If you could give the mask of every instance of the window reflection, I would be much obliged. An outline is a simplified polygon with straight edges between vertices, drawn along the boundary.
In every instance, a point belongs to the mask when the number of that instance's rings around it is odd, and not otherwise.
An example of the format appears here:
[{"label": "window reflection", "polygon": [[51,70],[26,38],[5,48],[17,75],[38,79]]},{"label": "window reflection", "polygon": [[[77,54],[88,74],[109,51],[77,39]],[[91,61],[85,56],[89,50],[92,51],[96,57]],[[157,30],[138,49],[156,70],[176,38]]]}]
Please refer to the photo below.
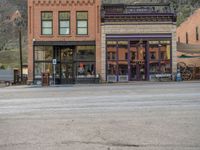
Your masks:
[{"label": "window reflection", "polygon": [[170,50],[170,45],[162,44],[160,48],[160,52],[161,54],[160,55],[161,59],[160,57],[161,61],[161,71],[160,69],[161,73],[170,73],[171,71],[170,59],[171,55]]},{"label": "window reflection", "polygon": [[50,73],[51,76],[52,74],[52,64],[50,63],[35,63],[35,78],[41,78],[42,73]]},{"label": "window reflection", "polygon": [[156,41],[152,42],[148,42],[154,44],[150,44],[149,48],[150,62],[149,61],[150,67],[150,74],[155,74],[166,73],[170,73],[171,71],[171,67],[170,63],[171,55],[170,53],[171,49],[170,45],[170,41],[161,41],[155,42]]},{"label": "window reflection", "polygon": [[160,64],[159,57],[159,44],[156,44],[160,42],[157,41],[152,41],[154,42],[149,42],[154,44],[150,44],[149,48],[150,60],[149,64],[150,66],[150,72],[151,74],[155,74],[159,73],[160,69],[159,71],[159,62]]},{"label": "window reflection", "polygon": [[117,66],[116,62],[110,61],[108,61],[107,68],[107,74],[110,75],[116,75],[117,73]]},{"label": "window reflection", "polygon": [[51,61],[53,58],[53,47],[51,46],[36,46],[35,49],[35,60],[38,61]]},{"label": "window reflection", "polygon": [[77,77],[80,78],[84,78],[85,77],[90,78],[91,77],[95,77],[95,63],[93,62],[78,62],[77,65]]},{"label": "window reflection", "polygon": [[94,61],[95,59],[95,46],[77,46],[77,55],[76,53],[77,57],[77,60],[86,61]]}]

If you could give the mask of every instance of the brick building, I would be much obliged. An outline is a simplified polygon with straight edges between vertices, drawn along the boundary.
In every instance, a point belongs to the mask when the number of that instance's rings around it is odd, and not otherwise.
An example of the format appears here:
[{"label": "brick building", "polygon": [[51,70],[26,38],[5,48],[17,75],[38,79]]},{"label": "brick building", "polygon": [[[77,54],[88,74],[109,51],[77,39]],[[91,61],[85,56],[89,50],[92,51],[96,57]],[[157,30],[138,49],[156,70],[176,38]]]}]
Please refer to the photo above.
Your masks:
[{"label": "brick building", "polygon": [[33,82],[41,81],[41,74],[44,72],[49,72],[51,80],[53,77],[53,73],[52,60],[56,58],[56,65],[55,72],[56,84],[62,84],[73,83],[79,80],[83,81],[87,79],[89,80],[95,78],[96,73],[100,73],[100,68],[101,64],[100,59],[101,54],[100,53],[100,0],[28,0],[28,41],[29,53],[28,57],[29,71],[29,81],[35,81]]},{"label": "brick building", "polygon": [[177,41],[181,43],[192,44],[200,44],[200,39],[199,35],[200,31],[200,9],[198,9],[198,10],[193,13],[195,14],[193,14],[177,28]]},{"label": "brick building", "polygon": [[199,67],[200,65],[200,20],[200,9],[198,9],[180,25],[177,29],[177,42],[178,46],[177,53],[177,62],[183,62],[187,64],[188,65],[194,65]]},{"label": "brick building", "polygon": [[[29,14],[28,21],[29,65],[29,81],[41,81],[41,75],[44,71],[50,73],[50,79],[56,78],[56,83],[59,84],[91,82],[95,82],[97,75],[100,75],[102,81],[120,82],[138,80],[149,80],[155,77],[156,74],[170,74],[176,71],[176,16],[169,5],[155,4],[137,4],[133,5],[127,4],[101,4],[101,0],[29,0],[28,3]],[[55,75],[54,74],[52,60],[56,58]]]}]

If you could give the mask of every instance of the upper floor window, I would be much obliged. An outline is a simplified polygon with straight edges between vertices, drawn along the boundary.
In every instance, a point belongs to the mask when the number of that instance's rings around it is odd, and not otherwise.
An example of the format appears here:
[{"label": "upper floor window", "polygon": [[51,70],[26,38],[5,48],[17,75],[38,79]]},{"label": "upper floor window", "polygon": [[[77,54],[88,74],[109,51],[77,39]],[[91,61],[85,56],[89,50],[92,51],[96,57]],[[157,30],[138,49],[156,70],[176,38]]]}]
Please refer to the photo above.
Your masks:
[{"label": "upper floor window", "polygon": [[69,35],[70,33],[70,12],[59,12],[59,34],[62,35]]},{"label": "upper floor window", "polygon": [[42,12],[42,18],[41,22],[42,20],[41,27],[41,31],[42,35],[52,35],[53,33],[53,12]]},{"label": "upper floor window", "polygon": [[77,35],[87,35],[88,33],[88,12],[77,12],[77,17],[76,15],[77,19]]},{"label": "upper floor window", "polygon": [[200,28],[196,27],[196,39],[198,42],[199,38],[199,29]]}]

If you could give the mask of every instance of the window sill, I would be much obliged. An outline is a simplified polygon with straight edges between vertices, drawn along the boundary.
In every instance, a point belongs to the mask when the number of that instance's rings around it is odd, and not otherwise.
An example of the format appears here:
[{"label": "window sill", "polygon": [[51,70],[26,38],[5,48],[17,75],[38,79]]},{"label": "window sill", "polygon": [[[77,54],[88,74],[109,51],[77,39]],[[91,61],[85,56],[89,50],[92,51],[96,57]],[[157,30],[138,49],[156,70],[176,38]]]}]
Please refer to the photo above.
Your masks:
[{"label": "window sill", "polygon": [[45,38],[43,37],[48,38],[53,38],[55,36],[53,35],[40,35],[41,38]]},{"label": "window sill", "polygon": [[89,37],[89,35],[76,35],[76,37]]},{"label": "window sill", "polygon": [[57,37],[65,38],[68,37],[68,38],[73,36],[71,35],[58,35]]}]

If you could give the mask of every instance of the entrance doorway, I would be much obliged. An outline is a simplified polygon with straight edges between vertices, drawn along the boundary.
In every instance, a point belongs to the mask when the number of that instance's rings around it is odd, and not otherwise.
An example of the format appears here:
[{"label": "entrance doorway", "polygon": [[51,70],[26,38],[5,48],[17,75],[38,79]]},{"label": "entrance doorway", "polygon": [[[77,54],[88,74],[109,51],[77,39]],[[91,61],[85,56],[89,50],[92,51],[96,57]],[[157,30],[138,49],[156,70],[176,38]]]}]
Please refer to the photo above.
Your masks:
[{"label": "entrance doorway", "polygon": [[137,41],[133,42],[130,42],[130,80],[133,81],[135,80],[138,81],[146,80],[147,73],[146,68],[147,68],[146,57],[147,52],[146,47],[146,43],[143,42],[141,43]]},{"label": "entrance doorway", "polygon": [[55,76],[56,80],[56,84],[73,84],[75,82],[74,63],[74,57],[75,47],[73,46],[69,47],[55,47],[54,52],[55,59],[57,60],[56,70],[56,74]]}]

